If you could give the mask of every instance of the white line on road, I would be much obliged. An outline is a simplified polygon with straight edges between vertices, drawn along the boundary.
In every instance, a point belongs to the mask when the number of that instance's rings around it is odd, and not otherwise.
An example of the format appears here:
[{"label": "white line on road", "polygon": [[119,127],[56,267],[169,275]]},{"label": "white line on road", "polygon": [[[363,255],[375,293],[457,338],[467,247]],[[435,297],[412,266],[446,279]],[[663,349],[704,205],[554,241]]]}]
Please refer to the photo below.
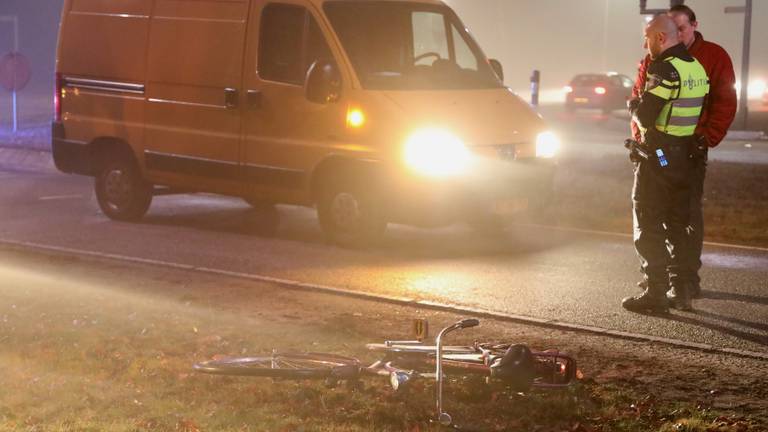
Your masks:
[{"label": "white line on road", "polygon": [[612,337],[620,339],[658,343],[680,348],[724,354],[734,355],[768,361],[768,353],[749,351],[698,343],[608,329],[527,316],[429,301],[367,293],[322,285],[247,273],[237,272],[143,258],[34,243],[30,242],[0,239],[2,245],[92,257],[185,270],[275,284],[294,290],[304,290],[405,306],[426,308],[459,314],[469,314],[481,317],[519,323],[528,325],[580,332]]},{"label": "white line on road", "polygon": [[[627,238],[632,238],[632,234],[615,232],[594,230],[569,227],[556,226],[537,224],[515,224],[514,226],[537,228],[568,232],[608,236]],[[764,247],[751,246],[713,242],[705,241],[703,245],[711,246],[744,250],[763,252],[768,252],[768,248]]]},{"label": "white line on road", "polygon": [[85,197],[81,194],[71,194],[67,195],[47,196],[41,197],[40,196],[39,201],[56,200],[79,199]]}]

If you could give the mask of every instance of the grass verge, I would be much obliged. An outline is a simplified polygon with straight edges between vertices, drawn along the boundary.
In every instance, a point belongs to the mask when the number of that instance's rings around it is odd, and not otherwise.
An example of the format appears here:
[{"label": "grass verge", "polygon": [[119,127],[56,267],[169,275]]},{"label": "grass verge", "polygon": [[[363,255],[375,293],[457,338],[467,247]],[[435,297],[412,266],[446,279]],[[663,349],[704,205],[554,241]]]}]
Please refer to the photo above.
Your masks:
[{"label": "grass verge", "polygon": [[[625,157],[603,156],[597,163],[592,159],[568,159],[563,161],[555,182],[555,205],[548,217],[560,225],[599,230],[630,233],[632,220],[630,195],[633,181],[631,164]],[[705,240],[710,241],[768,247],[768,189],[764,185],[768,184],[768,166],[711,161],[708,166],[703,203],[705,224]]]},{"label": "grass verge", "polygon": [[[220,355],[251,355],[268,353],[273,349],[338,352],[374,361],[364,349],[365,342],[407,337],[411,317],[426,317],[436,327],[460,318],[449,314],[297,291],[252,282],[151,267],[0,249],[0,409],[0,430],[49,431],[416,431],[436,430],[428,421],[433,412],[433,385],[423,381],[404,396],[392,394],[384,380],[367,380],[363,389],[328,388],[318,383],[196,375],[189,368],[194,362]],[[584,379],[568,392],[516,394],[473,381],[448,383],[446,407],[458,422],[481,430],[590,431],[756,431],[768,429],[768,385],[764,380],[768,366],[756,361],[558,331],[484,320],[481,326],[451,340],[466,343],[474,338],[522,341],[536,348],[560,347],[579,357]]]}]

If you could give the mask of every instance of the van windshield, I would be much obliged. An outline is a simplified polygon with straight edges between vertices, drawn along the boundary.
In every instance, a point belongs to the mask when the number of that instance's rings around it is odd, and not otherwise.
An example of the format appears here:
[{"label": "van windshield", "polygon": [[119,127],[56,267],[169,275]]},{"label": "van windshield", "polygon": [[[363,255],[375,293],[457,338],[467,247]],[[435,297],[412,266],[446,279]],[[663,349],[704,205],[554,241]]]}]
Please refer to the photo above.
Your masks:
[{"label": "van windshield", "polygon": [[407,2],[379,1],[331,1],[324,4],[324,10],[354,67],[364,88],[378,90],[432,90],[498,88],[502,87],[479,48],[449,7]]}]

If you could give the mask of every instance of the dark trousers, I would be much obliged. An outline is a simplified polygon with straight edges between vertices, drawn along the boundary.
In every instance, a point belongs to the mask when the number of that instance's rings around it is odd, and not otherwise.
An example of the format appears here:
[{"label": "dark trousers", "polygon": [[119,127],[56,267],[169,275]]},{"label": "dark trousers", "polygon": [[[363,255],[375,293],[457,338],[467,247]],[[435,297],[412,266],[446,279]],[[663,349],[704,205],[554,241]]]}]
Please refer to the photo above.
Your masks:
[{"label": "dark trousers", "polygon": [[694,230],[691,225],[694,182],[692,178],[695,162],[689,158],[687,145],[677,143],[663,146],[669,166],[660,167],[657,160],[643,161],[636,164],[632,196],[633,204],[634,242],[636,250],[641,262],[641,268],[651,287],[666,287],[670,282],[675,285],[695,281],[697,253],[695,253]]},{"label": "dark trousers", "polygon": [[692,229],[690,246],[692,250],[688,256],[691,261],[689,264],[693,271],[693,276],[692,281],[697,285],[701,282],[698,272],[702,266],[701,255],[702,255],[704,235],[703,203],[704,182],[706,174],[707,162],[706,152],[702,157],[693,161],[691,176],[691,186],[690,225]]}]

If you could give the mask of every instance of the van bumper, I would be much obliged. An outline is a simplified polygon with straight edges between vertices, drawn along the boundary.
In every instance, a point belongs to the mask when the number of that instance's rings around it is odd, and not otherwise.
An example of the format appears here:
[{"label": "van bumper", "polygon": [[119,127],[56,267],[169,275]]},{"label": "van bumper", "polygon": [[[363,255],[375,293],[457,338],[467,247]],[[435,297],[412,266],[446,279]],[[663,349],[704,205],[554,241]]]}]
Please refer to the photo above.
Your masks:
[{"label": "van bumper", "polygon": [[63,123],[59,122],[52,122],[52,152],[55,165],[61,172],[87,175],[91,174],[90,159],[87,144],[66,139],[66,133]]},{"label": "van bumper", "polygon": [[429,180],[413,177],[387,183],[392,186],[386,194],[388,198],[389,218],[392,222],[423,226],[437,226],[470,220],[480,215],[494,214],[500,217],[512,219],[526,213],[537,212],[546,208],[553,200],[553,183],[558,161],[551,159],[531,159],[511,162],[502,167],[495,165],[460,178],[439,180]]}]

